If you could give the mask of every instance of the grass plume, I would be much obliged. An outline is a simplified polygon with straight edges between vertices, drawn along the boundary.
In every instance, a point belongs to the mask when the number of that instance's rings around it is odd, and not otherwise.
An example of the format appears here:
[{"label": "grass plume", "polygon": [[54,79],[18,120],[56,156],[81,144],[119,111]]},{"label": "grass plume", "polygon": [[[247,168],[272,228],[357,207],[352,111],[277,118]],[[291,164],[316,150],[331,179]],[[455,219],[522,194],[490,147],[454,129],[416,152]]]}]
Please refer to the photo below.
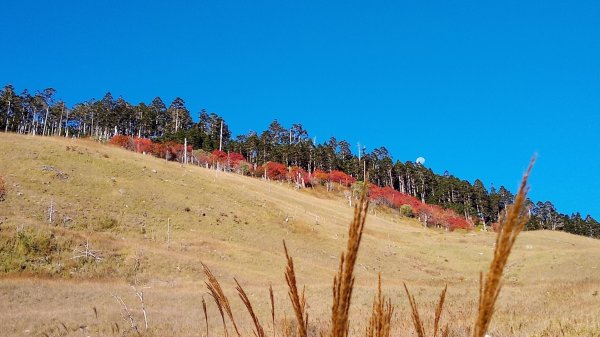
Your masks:
[{"label": "grass plume", "polygon": [[406,283],[404,283],[404,288],[406,293],[409,300],[409,303],[411,307],[411,315],[415,331],[418,337],[425,337],[425,331],[423,323],[418,310],[418,306],[414,297],[407,288]]},{"label": "grass plume", "polygon": [[[434,331],[433,336],[436,337],[439,329],[439,324],[441,317],[442,312],[443,310],[443,306],[445,301],[447,290],[447,284],[445,287],[441,292],[437,307],[436,308],[434,320]],[[447,327],[446,325],[446,329],[447,331]]]},{"label": "grass plume", "polygon": [[294,269],[293,258],[289,255],[285,241],[283,242],[287,263],[285,274],[286,281],[289,289],[288,294],[293,307],[298,326],[298,331],[299,337],[307,337],[307,332],[308,318],[305,310],[306,304],[304,290],[304,288],[301,294],[298,291],[295,273]]},{"label": "grass plume", "polygon": [[334,278],[333,287],[333,299],[331,323],[331,337],[347,337],[348,333],[348,318],[354,281],[354,269],[362,236],[367,214],[369,202],[367,196],[367,189],[368,183],[367,180],[363,186],[360,200],[355,207],[353,220],[349,228],[347,247],[345,252],[341,254],[339,269],[337,274]]},{"label": "grass plume", "polygon": [[535,160],[535,155],[531,160],[528,168],[523,177],[513,205],[508,207],[505,218],[501,221],[496,240],[494,255],[487,274],[484,281],[483,274],[480,274],[480,283],[478,315],[475,324],[474,333],[474,337],[484,337],[489,327],[494,311],[495,304],[502,286],[501,278],[509,256],[518,235],[524,228],[528,220],[528,216],[525,204],[527,193],[529,188],[527,181]]},{"label": "grass plume", "polygon": [[259,320],[254,311],[250,301],[247,295],[238,281],[234,278],[236,285],[236,289],[238,292],[240,298],[244,304],[248,311],[252,319],[255,329],[254,331],[255,337],[265,337],[265,333],[263,328]]},{"label": "grass plume", "polygon": [[214,275],[210,270],[206,264],[202,263],[203,268],[206,275],[209,281],[205,283],[210,293],[218,307],[222,317],[226,337],[228,336],[227,330],[223,313],[224,312],[226,313],[230,320],[238,337],[242,337],[240,333],[234,318],[228,298],[225,295],[218,281]]}]

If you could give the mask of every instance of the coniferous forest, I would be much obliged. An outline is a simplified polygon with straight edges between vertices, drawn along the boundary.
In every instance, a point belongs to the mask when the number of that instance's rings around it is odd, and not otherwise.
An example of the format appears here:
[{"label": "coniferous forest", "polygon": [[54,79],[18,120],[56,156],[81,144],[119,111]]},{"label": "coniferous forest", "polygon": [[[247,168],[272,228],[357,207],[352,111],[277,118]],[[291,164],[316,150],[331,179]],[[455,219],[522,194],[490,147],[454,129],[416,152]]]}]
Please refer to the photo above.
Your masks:
[{"label": "coniferous forest", "polygon": [[[193,120],[184,100],[178,97],[167,105],[159,96],[148,103],[132,104],[121,97],[115,98],[107,92],[101,100],[93,99],[70,106],[56,97],[55,89],[49,88],[33,93],[26,90],[18,94],[12,85],[6,85],[0,92],[0,131],[36,135],[74,137],[91,137],[98,140],[109,141],[138,152],[147,152],[164,158],[214,166],[248,175],[293,181],[300,186],[309,186],[319,183],[330,187],[333,182],[348,186],[359,185],[366,175],[372,184],[371,195],[377,201],[399,209],[404,215],[417,216],[427,225],[442,225],[450,229],[479,226],[494,227],[506,208],[514,199],[513,193],[503,186],[487,188],[479,178],[472,183],[447,173],[438,174],[424,166],[410,161],[395,161],[384,146],[369,150],[362,148],[359,153],[353,153],[349,142],[332,137],[327,141],[315,144],[308,131],[299,123],[287,128],[275,120],[270,123],[267,130],[234,136],[222,116],[202,110],[197,123]],[[557,230],[600,239],[600,223],[589,215],[583,217],[579,212],[569,215],[560,213],[550,201],[526,201],[531,216],[526,229],[533,230]],[[186,141],[188,148],[181,146]]]}]

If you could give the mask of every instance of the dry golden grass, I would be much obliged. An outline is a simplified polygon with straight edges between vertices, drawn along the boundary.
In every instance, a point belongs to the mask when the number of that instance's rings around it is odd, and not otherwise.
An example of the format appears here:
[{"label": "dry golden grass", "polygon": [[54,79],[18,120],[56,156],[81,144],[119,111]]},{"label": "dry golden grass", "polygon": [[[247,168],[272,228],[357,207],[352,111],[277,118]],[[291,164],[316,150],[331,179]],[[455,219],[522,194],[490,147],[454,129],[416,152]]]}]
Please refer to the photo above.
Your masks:
[{"label": "dry golden grass", "polygon": [[[5,177],[7,189],[6,201],[0,203],[0,310],[0,331],[7,336],[121,335],[128,330],[112,293],[123,297],[138,323],[143,322],[139,301],[128,284],[135,284],[144,289],[150,336],[180,336],[221,335],[222,319],[214,302],[208,302],[204,318],[202,299],[206,292],[201,261],[207,263],[221,282],[223,294],[227,296],[241,336],[257,330],[244,302],[237,299],[233,277],[239,279],[257,317],[267,335],[297,335],[297,323],[283,320],[296,314],[288,299],[288,289],[281,275],[287,263],[279,242],[285,239],[294,262],[296,282],[306,285],[306,314],[310,313],[307,336],[328,335],[331,321],[322,314],[332,311],[331,282],[339,268],[339,251],[347,237],[352,214],[344,198],[332,192],[326,200],[314,197],[323,191],[294,191],[291,186],[170,163],[93,142],[0,134],[0,174]],[[478,309],[478,273],[487,268],[494,255],[496,236],[492,233],[439,232],[421,228],[418,223],[382,209],[369,209],[354,270],[354,282],[348,319],[350,326],[349,335],[364,335],[373,310],[373,298],[380,271],[385,291],[396,308],[391,323],[391,336],[414,335],[409,302],[402,287],[405,281],[418,300],[423,326],[430,330],[434,326],[441,288],[449,284],[438,328],[450,323],[451,336],[472,336]],[[505,266],[502,293],[498,298],[488,333],[493,336],[600,336],[599,241],[562,233],[544,231],[521,233]],[[33,248],[23,261],[15,255],[17,229],[24,229],[35,243],[51,242],[64,249],[51,251],[51,259],[46,260]],[[72,260],[73,249],[87,240],[106,258],[101,262]],[[57,223],[47,224],[47,209],[53,199]],[[69,175],[67,180],[40,168],[48,164]],[[171,245],[167,247],[167,218],[171,224]],[[272,284],[272,298],[267,288]]]}]

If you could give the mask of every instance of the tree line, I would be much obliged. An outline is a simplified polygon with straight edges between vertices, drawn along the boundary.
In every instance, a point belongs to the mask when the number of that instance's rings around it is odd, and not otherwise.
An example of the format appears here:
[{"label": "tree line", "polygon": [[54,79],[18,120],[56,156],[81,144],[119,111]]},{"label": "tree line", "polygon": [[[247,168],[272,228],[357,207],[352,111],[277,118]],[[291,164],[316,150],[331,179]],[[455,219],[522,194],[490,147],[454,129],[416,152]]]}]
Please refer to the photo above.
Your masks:
[{"label": "tree line", "polygon": [[[514,195],[504,186],[487,188],[481,180],[477,179],[472,183],[458,178],[449,173],[437,174],[423,165],[409,161],[394,160],[388,150],[382,146],[369,151],[362,145],[355,154],[349,142],[332,137],[327,141],[316,143],[307,130],[299,123],[286,128],[276,120],[272,121],[266,130],[234,136],[223,118],[215,113],[209,113],[204,109],[200,110],[198,121],[194,122],[184,100],[178,96],[168,105],[158,96],[149,103],[132,104],[121,97],[115,98],[108,92],[99,100],[93,99],[70,106],[56,97],[56,91],[51,87],[31,94],[27,89],[18,94],[10,83],[0,91],[0,130],[24,134],[73,137],[89,137],[107,141],[117,135],[149,139],[157,143],[183,143],[185,139],[191,148],[209,152],[240,153],[251,168],[263,167],[268,163],[280,163],[286,168],[298,168],[314,176],[314,172],[342,172],[360,182],[367,176],[372,184],[416,198],[424,203],[451,210],[478,225],[488,226],[497,223],[503,212],[514,200]],[[589,215],[584,217],[579,212],[569,215],[560,213],[550,201],[538,202],[527,200],[527,207],[531,215],[527,229],[561,230],[572,233],[600,239],[600,223]]]}]

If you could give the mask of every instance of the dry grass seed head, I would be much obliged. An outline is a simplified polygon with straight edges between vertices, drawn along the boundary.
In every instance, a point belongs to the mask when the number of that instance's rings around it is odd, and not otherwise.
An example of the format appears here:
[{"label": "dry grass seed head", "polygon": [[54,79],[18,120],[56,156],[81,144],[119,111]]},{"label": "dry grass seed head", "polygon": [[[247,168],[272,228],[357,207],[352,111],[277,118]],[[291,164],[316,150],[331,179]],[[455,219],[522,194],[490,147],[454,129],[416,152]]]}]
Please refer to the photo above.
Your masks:
[{"label": "dry grass seed head", "polygon": [[434,320],[434,331],[433,336],[436,337],[438,332],[440,319],[441,319],[441,315],[443,310],[443,307],[445,300],[447,289],[447,284],[441,292],[437,307],[436,308]]},{"label": "dry grass seed head", "polygon": [[287,262],[285,277],[289,289],[288,294],[293,307],[298,326],[298,331],[299,337],[307,337],[308,317],[305,310],[306,303],[304,289],[303,290],[301,296],[298,291],[294,268],[293,259],[289,254],[284,240],[283,244]]},{"label": "dry grass seed head", "polygon": [[333,299],[331,323],[331,337],[346,337],[348,334],[348,316],[354,282],[354,277],[353,273],[360,244],[366,219],[368,208],[367,189],[368,181],[364,182],[360,200],[355,207],[353,220],[349,228],[347,247],[345,252],[340,256],[340,264],[338,272],[334,278],[333,289]]},{"label": "dry grass seed head", "polygon": [[484,281],[483,274],[480,274],[480,293],[478,313],[474,329],[474,337],[481,337],[485,336],[492,318],[494,311],[495,304],[501,289],[501,277],[511,251],[518,235],[523,229],[528,220],[528,216],[525,207],[525,203],[528,190],[528,186],[527,181],[535,160],[535,155],[531,160],[528,168],[523,177],[513,205],[509,206],[505,217],[501,223],[496,239],[494,255]]},{"label": "dry grass seed head", "polygon": [[236,289],[238,292],[240,298],[244,304],[248,311],[252,319],[255,329],[254,333],[256,337],[265,337],[264,330],[259,320],[254,311],[250,301],[247,295],[237,280],[237,279],[233,278],[236,284]]},{"label": "dry grass seed head", "polygon": [[228,336],[224,317],[223,312],[225,312],[229,318],[235,330],[238,337],[242,337],[239,331],[232,312],[228,299],[225,295],[218,281],[214,275],[210,270],[207,265],[201,262],[205,273],[209,281],[205,283],[211,295],[215,301],[222,317],[225,332],[225,336]]},{"label": "dry grass seed head", "polygon": [[423,322],[421,318],[418,310],[418,306],[415,299],[413,295],[411,295],[406,285],[406,283],[404,283],[404,288],[408,297],[410,306],[411,306],[411,315],[415,331],[418,337],[426,337]]}]

